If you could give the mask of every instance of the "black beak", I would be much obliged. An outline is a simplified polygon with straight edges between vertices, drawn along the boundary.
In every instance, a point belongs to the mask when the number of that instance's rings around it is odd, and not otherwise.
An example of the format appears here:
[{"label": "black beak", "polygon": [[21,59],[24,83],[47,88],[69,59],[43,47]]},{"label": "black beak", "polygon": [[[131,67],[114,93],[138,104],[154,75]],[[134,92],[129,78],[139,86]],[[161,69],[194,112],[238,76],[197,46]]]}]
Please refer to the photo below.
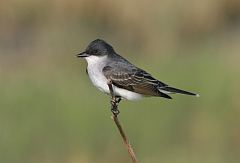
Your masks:
[{"label": "black beak", "polygon": [[80,53],[75,56],[83,58],[85,57],[88,57],[90,55],[88,54],[84,51],[85,52]]}]

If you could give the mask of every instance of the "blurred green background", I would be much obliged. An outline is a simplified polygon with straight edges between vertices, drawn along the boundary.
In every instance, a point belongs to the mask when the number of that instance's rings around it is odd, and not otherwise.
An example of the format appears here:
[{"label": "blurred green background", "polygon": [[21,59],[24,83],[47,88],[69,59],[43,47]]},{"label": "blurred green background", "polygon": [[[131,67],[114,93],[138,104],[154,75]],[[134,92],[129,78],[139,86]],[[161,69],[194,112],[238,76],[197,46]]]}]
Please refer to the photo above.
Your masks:
[{"label": "blurred green background", "polygon": [[174,95],[174,100],[166,100],[162,98],[149,98],[136,102],[122,101],[120,119],[141,163],[235,163],[240,162],[240,61],[240,0],[215,0],[153,1],[123,0],[119,1],[103,0],[44,0],[40,1],[24,0],[1,0],[0,6],[0,163],[120,163],[131,162],[116,127],[110,117],[109,104],[109,98],[93,87],[85,73],[86,62],[75,57],[77,53],[83,51],[89,42],[97,38],[101,38],[112,44],[116,51],[157,78],[173,86],[195,92],[200,93],[200,98],[178,95]]}]

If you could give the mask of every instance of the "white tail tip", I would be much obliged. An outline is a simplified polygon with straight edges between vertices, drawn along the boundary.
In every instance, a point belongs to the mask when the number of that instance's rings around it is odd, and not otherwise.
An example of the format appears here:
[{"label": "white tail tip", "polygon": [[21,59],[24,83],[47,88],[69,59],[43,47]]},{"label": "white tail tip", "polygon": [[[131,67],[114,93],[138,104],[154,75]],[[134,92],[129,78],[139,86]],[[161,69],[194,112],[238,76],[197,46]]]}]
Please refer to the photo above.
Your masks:
[{"label": "white tail tip", "polygon": [[200,95],[198,94],[196,94],[196,97],[200,97]]}]

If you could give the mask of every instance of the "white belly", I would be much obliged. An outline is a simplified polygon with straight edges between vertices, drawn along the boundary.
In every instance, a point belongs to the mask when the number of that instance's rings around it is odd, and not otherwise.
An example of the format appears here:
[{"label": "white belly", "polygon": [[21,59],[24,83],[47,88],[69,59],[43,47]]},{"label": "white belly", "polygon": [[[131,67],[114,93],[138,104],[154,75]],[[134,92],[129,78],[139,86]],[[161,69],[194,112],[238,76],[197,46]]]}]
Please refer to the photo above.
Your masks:
[{"label": "white belly", "polygon": [[[96,58],[95,56],[91,56],[86,58],[88,63],[88,67],[87,68],[89,77],[93,84],[95,86],[100,90],[105,93],[110,94],[108,85],[107,84],[107,80],[105,76],[103,75],[102,70],[104,66],[104,64],[98,64],[103,62],[95,62],[100,59],[102,58]],[[114,93],[115,95],[120,96],[128,100],[137,100],[141,98],[142,96],[143,95],[134,92],[119,88],[115,86],[113,86]]]}]

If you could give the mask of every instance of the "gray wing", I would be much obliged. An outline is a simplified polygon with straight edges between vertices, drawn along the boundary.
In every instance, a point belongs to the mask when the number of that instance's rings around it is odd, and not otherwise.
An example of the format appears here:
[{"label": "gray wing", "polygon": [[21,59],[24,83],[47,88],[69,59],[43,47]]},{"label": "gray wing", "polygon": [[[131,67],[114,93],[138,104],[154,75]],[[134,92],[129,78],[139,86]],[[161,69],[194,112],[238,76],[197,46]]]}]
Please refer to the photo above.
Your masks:
[{"label": "gray wing", "polygon": [[122,66],[120,67],[116,65],[112,66],[108,66],[104,67],[102,71],[106,78],[112,81],[113,85],[114,85],[120,88],[126,89],[130,91],[134,92],[148,96],[159,96],[163,97],[168,98],[170,99],[171,97],[159,91],[159,88],[167,86],[167,85],[155,79],[148,73],[143,70],[133,66],[125,66],[127,67]]}]

